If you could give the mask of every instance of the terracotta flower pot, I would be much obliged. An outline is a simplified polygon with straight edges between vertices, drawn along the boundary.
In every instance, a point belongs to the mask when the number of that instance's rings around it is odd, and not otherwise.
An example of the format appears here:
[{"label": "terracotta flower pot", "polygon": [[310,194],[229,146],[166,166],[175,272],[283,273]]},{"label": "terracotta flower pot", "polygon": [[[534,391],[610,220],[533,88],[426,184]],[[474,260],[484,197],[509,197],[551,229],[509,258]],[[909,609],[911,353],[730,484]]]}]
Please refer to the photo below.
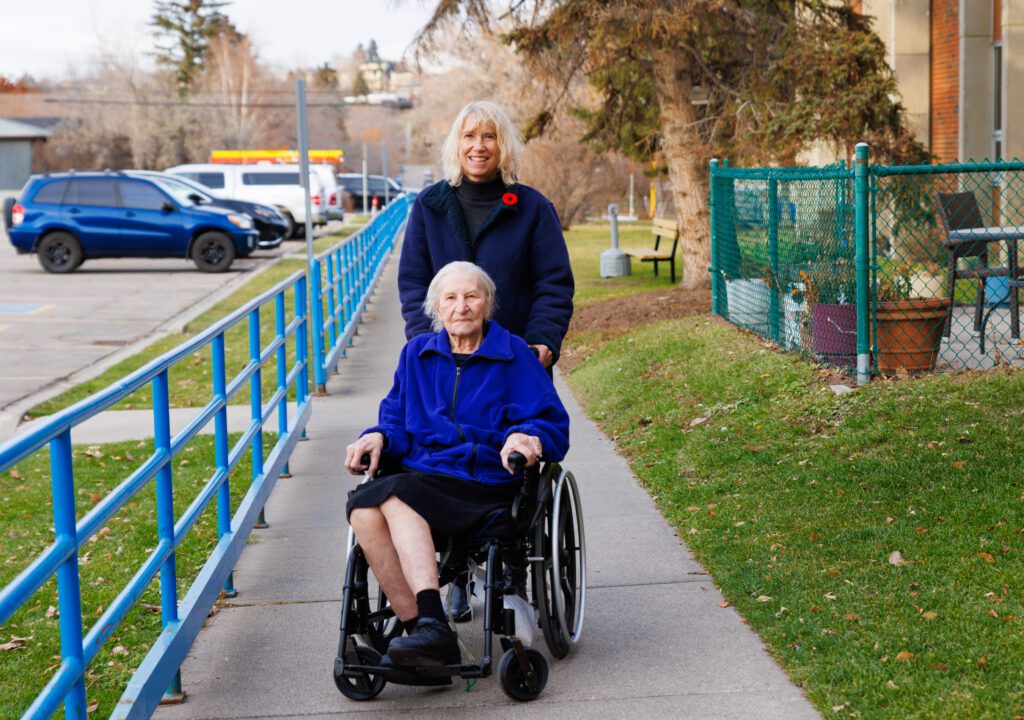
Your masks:
[{"label": "terracotta flower pot", "polygon": [[892,373],[901,369],[912,372],[930,371],[935,368],[945,319],[950,307],[950,300],[946,298],[916,298],[911,300],[885,301],[877,303],[877,326],[878,370],[883,373]]}]

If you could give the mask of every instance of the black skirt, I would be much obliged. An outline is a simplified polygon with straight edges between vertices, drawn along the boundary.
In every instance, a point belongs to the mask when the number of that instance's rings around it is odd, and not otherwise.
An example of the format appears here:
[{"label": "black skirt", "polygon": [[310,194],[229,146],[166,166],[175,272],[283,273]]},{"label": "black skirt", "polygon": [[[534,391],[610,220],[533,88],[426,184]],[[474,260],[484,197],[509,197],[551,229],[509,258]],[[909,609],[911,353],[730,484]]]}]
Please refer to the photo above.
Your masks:
[{"label": "black skirt", "polygon": [[405,471],[374,479],[356,487],[348,495],[346,518],[350,515],[353,509],[378,507],[391,496],[399,498],[425,519],[435,536],[460,540],[484,537],[501,537],[512,531],[510,509],[522,483],[517,481],[499,485],[489,485],[444,475],[430,474],[413,471]]}]

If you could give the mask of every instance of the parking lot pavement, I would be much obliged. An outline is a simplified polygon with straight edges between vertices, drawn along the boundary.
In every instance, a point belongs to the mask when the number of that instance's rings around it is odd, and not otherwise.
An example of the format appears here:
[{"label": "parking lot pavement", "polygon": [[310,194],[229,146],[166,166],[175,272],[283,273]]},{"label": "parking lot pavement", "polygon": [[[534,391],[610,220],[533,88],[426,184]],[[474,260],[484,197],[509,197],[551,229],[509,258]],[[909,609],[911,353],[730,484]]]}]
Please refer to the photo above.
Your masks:
[{"label": "parking lot pavement", "polygon": [[98,373],[133,346],[179,326],[182,316],[205,306],[207,300],[234,289],[275,258],[302,245],[291,241],[272,251],[261,251],[251,258],[237,261],[226,274],[204,274],[184,259],[127,259],[89,260],[70,275],[52,275],[43,271],[34,255],[17,255],[4,233],[0,232],[0,352],[5,360],[0,366],[0,443],[12,436],[22,413],[32,405]]}]

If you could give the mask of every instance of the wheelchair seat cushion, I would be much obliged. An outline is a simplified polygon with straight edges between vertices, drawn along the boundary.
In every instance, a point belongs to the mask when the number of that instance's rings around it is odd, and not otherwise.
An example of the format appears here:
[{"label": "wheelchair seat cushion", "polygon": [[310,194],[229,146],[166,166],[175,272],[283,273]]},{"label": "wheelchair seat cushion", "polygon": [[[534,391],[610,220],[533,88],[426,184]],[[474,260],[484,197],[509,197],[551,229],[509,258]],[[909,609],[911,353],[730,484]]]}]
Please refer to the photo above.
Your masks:
[{"label": "wheelchair seat cushion", "polygon": [[520,482],[514,481],[501,485],[491,485],[469,481],[449,476],[408,471],[377,478],[358,486],[348,493],[347,516],[356,508],[378,507],[391,496],[399,498],[425,519],[435,536],[459,539],[503,536],[512,530],[509,510],[520,488]]}]

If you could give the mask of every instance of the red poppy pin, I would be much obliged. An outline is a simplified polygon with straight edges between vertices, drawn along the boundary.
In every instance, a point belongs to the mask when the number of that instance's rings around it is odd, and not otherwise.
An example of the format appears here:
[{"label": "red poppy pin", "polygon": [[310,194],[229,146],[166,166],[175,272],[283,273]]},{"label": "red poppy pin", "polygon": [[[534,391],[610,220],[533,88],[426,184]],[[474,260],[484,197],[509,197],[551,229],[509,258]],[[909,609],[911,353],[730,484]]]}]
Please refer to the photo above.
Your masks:
[{"label": "red poppy pin", "polygon": [[518,196],[511,192],[506,192],[502,197],[503,203],[508,206],[515,206],[518,202]]}]

